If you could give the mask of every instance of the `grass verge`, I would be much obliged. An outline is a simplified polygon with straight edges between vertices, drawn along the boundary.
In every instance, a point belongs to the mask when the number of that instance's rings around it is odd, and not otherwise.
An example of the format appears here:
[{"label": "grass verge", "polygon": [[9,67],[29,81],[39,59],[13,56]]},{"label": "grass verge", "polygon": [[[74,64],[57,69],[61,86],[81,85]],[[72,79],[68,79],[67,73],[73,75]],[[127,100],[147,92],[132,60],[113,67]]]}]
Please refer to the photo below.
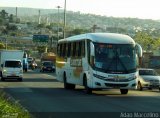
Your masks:
[{"label": "grass verge", "polygon": [[11,97],[1,90],[0,91],[0,118],[31,118],[31,117],[28,111],[23,108],[18,102],[18,101],[15,100]]}]

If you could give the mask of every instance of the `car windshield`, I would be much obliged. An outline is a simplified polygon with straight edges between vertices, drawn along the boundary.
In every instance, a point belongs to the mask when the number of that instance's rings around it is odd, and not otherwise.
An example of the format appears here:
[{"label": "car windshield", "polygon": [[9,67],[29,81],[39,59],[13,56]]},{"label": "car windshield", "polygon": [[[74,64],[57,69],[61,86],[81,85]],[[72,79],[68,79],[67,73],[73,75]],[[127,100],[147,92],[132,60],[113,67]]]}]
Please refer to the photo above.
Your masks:
[{"label": "car windshield", "polygon": [[20,61],[6,61],[5,63],[5,67],[14,67],[17,68],[15,67],[20,68],[22,66]]},{"label": "car windshield", "polygon": [[151,75],[155,76],[159,74],[154,70],[139,70],[139,75]]},{"label": "car windshield", "polygon": [[43,66],[53,66],[53,63],[51,62],[43,62]]},{"label": "car windshield", "polygon": [[30,64],[33,60],[34,59],[30,57],[29,59],[28,57],[28,61]]},{"label": "car windshield", "polygon": [[95,43],[95,69],[101,71],[103,71],[109,73],[124,73],[135,72],[136,70],[136,64],[137,66],[135,47],[133,44],[109,44]]}]

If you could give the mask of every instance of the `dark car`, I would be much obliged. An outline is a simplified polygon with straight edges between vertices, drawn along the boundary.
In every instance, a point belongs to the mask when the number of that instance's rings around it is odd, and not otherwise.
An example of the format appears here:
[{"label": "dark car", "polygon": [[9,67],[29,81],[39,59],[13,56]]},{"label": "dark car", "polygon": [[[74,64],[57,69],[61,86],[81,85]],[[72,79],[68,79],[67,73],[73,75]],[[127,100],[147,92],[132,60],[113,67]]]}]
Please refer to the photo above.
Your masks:
[{"label": "dark car", "polygon": [[46,72],[44,71],[54,72],[55,70],[55,66],[52,61],[43,61],[40,69],[40,72]]}]

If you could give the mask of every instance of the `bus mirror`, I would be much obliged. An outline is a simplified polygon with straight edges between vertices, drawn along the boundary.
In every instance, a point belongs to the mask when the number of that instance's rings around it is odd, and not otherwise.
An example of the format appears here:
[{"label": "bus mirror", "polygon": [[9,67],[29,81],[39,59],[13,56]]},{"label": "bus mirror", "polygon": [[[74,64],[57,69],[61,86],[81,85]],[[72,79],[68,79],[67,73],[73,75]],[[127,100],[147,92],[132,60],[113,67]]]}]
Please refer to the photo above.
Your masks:
[{"label": "bus mirror", "polygon": [[139,58],[142,58],[142,47],[138,44],[136,42],[135,50],[136,48],[136,52]]},{"label": "bus mirror", "polygon": [[95,56],[91,56],[90,61],[91,66],[93,67],[94,65],[94,60],[95,62],[94,57]]},{"label": "bus mirror", "polygon": [[90,55],[94,57],[95,56],[95,52],[94,45],[91,41],[90,46]]},{"label": "bus mirror", "polygon": [[142,55],[143,51],[142,53],[142,47],[138,44],[136,42],[135,50],[136,48],[136,52],[138,56],[138,59],[139,65],[142,65]]},{"label": "bus mirror", "polygon": [[94,65],[94,63],[95,59],[94,61],[95,53],[94,45],[91,41],[90,46],[90,63],[93,68]]}]

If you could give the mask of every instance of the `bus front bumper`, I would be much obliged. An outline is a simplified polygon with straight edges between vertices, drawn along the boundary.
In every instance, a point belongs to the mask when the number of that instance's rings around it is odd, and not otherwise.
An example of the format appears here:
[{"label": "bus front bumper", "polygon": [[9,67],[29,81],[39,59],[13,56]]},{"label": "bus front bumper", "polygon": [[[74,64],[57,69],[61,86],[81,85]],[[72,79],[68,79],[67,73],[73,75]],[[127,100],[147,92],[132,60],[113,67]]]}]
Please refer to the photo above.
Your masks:
[{"label": "bus front bumper", "polygon": [[135,79],[133,79],[129,81],[121,82],[117,80],[118,81],[112,81],[102,80],[98,78],[96,78],[94,77],[93,81],[92,88],[105,88],[103,89],[107,88],[111,88],[124,89],[136,89],[137,87],[137,80]]}]

